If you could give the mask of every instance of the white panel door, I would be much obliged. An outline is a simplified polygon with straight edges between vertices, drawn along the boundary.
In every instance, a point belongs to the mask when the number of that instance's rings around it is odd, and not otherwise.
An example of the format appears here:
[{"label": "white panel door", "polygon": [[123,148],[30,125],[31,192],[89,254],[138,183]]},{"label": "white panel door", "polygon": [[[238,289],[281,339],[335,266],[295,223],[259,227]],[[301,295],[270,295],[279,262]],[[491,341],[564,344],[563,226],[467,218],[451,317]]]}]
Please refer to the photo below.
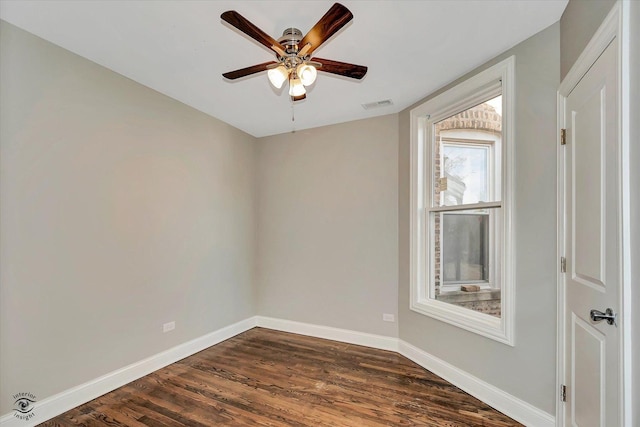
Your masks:
[{"label": "white panel door", "polygon": [[620,358],[619,351],[620,329],[612,321],[592,319],[591,310],[618,312],[621,280],[620,237],[620,141],[618,133],[618,116],[617,39],[614,39],[567,97],[565,105],[565,123],[567,135],[565,174],[566,179],[565,196],[566,212],[565,239],[566,261],[565,288],[565,383],[567,387],[567,399],[565,409],[565,425],[584,427],[596,426],[605,427],[619,426],[619,368]]}]

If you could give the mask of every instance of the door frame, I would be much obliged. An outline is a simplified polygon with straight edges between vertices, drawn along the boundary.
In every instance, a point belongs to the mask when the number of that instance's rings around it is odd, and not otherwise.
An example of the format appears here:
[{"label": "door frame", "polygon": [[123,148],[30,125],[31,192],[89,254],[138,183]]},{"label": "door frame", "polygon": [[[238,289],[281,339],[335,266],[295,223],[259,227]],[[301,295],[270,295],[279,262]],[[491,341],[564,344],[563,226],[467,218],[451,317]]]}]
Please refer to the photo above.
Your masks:
[{"label": "door frame", "polygon": [[621,266],[620,270],[621,288],[619,293],[620,361],[619,378],[620,389],[619,416],[623,426],[631,426],[632,416],[631,357],[631,287],[630,244],[630,177],[629,170],[630,116],[629,108],[630,86],[629,43],[630,39],[629,22],[629,0],[618,0],[575,63],[560,84],[557,95],[557,280],[557,318],[556,403],[556,426],[564,427],[565,406],[561,400],[561,388],[566,374],[565,357],[565,336],[566,274],[561,272],[561,258],[565,253],[565,244],[566,207],[564,198],[565,190],[565,148],[560,142],[560,129],[565,128],[565,111],[566,98],[614,38],[618,38],[618,76],[619,106],[618,133],[619,141],[621,197],[620,212],[620,230]]}]

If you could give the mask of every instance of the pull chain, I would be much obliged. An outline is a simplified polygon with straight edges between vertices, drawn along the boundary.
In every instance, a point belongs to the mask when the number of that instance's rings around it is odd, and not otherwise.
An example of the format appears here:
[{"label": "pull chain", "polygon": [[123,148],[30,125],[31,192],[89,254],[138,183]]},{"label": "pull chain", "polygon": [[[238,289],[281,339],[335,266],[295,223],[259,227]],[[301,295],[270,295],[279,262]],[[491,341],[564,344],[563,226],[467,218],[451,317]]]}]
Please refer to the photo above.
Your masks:
[{"label": "pull chain", "polygon": [[291,113],[292,129],[291,133],[295,133],[295,116],[294,101],[291,97]]}]

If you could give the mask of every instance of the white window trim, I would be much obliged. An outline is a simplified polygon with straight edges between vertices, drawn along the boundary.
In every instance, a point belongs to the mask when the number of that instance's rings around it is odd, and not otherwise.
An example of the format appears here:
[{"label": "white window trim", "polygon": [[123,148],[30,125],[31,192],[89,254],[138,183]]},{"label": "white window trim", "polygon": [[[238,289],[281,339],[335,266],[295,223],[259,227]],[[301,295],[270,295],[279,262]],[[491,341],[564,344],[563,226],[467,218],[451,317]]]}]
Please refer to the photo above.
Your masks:
[{"label": "white window trim", "polygon": [[[410,306],[412,310],[511,346],[515,344],[514,330],[515,308],[515,259],[513,252],[515,245],[515,236],[512,220],[512,210],[514,190],[513,166],[514,160],[515,68],[515,57],[511,56],[413,109],[410,113],[411,139],[410,158]],[[502,88],[503,113],[501,178],[502,182],[502,200],[496,205],[501,206],[503,218],[501,278],[501,318],[494,317],[432,298],[429,291],[430,249],[429,237],[425,231],[429,226],[428,212],[426,204],[429,199],[427,183],[431,178],[431,141],[427,141],[426,121],[437,122],[485,100],[501,82]],[[495,206],[496,202],[487,202],[486,206]]]}]

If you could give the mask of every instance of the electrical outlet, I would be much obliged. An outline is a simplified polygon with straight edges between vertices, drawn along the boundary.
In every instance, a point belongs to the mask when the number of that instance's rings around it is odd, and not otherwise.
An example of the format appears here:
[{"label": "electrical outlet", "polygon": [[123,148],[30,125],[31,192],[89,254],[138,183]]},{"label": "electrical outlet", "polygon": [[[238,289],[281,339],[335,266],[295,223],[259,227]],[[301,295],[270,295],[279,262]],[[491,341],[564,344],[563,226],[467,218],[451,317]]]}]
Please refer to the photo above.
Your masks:
[{"label": "electrical outlet", "polygon": [[385,313],[383,315],[383,321],[390,322],[395,322],[395,317],[393,314]]},{"label": "electrical outlet", "polygon": [[170,322],[163,324],[163,332],[165,333],[171,331],[175,329],[175,321],[171,321],[173,322]]}]

